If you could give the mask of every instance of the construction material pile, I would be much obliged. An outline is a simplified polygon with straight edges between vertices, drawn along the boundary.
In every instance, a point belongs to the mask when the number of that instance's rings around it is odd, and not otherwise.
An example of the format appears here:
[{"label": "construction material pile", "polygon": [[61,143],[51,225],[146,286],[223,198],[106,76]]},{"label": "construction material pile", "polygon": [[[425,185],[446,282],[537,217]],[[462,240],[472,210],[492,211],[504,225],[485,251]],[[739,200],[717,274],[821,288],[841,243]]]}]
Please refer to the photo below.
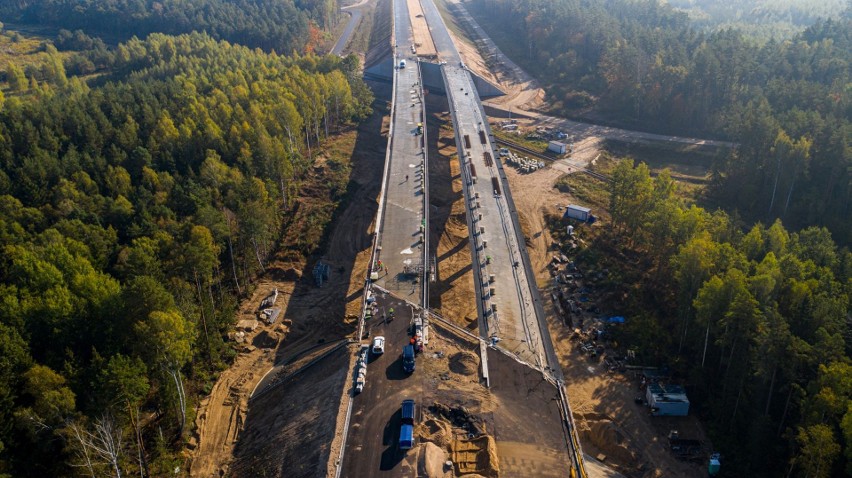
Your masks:
[{"label": "construction material pile", "polygon": [[523,173],[530,173],[538,170],[544,168],[545,163],[525,156],[520,156],[510,151],[505,155],[505,159],[508,164],[514,167],[519,171]]}]

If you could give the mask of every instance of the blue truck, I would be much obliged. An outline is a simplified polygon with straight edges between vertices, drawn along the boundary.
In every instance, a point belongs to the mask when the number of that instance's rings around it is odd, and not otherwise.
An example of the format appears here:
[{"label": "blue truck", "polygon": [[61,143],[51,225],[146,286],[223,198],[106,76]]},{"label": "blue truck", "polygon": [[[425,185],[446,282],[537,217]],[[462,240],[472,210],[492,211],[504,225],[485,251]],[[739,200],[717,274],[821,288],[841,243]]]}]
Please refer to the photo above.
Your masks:
[{"label": "blue truck", "polygon": [[415,401],[412,399],[407,399],[402,402],[401,412],[402,420],[402,424],[400,432],[399,448],[403,451],[411,449],[414,445],[414,439],[413,432],[415,417]]},{"label": "blue truck", "polygon": [[414,447],[413,427],[412,425],[404,424],[401,427],[399,445],[399,450],[406,451]]}]

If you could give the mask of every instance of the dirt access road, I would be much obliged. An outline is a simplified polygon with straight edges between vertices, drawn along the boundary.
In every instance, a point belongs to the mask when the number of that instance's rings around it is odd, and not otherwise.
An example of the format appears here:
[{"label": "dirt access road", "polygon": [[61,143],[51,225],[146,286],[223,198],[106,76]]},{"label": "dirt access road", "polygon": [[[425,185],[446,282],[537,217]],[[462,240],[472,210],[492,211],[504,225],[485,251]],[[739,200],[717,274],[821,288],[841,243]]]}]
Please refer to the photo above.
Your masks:
[{"label": "dirt access road", "polygon": [[338,55],[342,55],[350,41],[353,33],[361,21],[364,11],[373,0],[360,0],[358,3],[346,6],[340,8],[342,12],[349,15],[349,19],[343,32],[340,36],[337,41],[329,52],[329,54]]}]

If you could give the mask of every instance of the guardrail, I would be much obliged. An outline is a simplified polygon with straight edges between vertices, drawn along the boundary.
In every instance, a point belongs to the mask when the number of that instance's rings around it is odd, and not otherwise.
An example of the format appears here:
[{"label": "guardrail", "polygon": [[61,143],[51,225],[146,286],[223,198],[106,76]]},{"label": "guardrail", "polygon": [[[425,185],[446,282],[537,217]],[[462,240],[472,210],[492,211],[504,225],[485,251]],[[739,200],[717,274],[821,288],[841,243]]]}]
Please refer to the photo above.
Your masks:
[{"label": "guardrail", "polygon": [[[581,478],[588,478],[585,468],[582,451],[575,423],[573,419],[573,414],[567,396],[564,391],[564,384],[560,379],[556,384],[560,397],[560,404],[564,410],[563,412],[566,417],[566,423],[568,428],[568,432],[571,442],[571,449],[576,467]],[[575,473],[572,468],[572,475]]]},{"label": "guardrail", "polygon": [[429,259],[430,255],[429,237],[430,237],[429,205],[428,158],[428,141],[425,110],[425,97],[423,91],[423,79],[421,63],[418,59],[417,64],[418,78],[418,93],[421,103],[421,115],[422,131],[421,144],[423,159],[421,164],[422,172],[422,182],[421,186],[423,194],[423,250],[421,288],[421,307],[427,310],[429,303],[430,263]]}]

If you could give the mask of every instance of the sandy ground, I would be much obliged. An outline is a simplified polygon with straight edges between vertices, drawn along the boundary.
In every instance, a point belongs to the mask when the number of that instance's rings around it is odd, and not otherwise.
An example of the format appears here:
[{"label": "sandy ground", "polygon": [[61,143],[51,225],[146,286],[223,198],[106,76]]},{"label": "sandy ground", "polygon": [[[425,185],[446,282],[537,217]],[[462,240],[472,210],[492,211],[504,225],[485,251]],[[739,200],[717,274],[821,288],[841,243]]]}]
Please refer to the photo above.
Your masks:
[{"label": "sandy ground", "polygon": [[544,220],[546,213],[555,214],[559,213],[557,206],[567,204],[567,198],[558,191],[552,187],[563,173],[557,170],[548,168],[529,174],[521,174],[513,167],[503,167],[511,188],[513,198],[517,208],[522,231],[526,239],[528,252],[532,268],[539,288],[549,286],[550,276],[546,267],[552,258],[552,254],[547,254],[551,239]]},{"label": "sandy ground", "polygon": [[417,51],[417,55],[426,58],[437,58],[437,52],[429,30],[428,25],[423,14],[419,0],[407,0],[407,4],[412,26],[415,46]]},{"label": "sandy ground", "polygon": [[306,397],[326,397],[330,391],[348,387],[347,369],[343,365],[348,358],[349,349],[343,346],[290,379],[282,381],[281,385],[253,400],[246,418],[245,429],[234,451],[234,458],[227,475],[237,478],[271,477],[290,478],[312,478],[326,473],[330,442],[335,432],[336,411],[340,408],[335,400],[306,399]]},{"label": "sandy ground", "polygon": [[[665,436],[670,429],[678,429],[684,437],[705,440],[700,424],[694,417],[650,417],[645,408],[633,403],[633,398],[641,393],[638,389],[638,383],[622,374],[607,374],[604,365],[599,362],[592,362],[574,349],[576,343],[569,340],[571,330],[563,324],[550,300],[545,300],[545,309],[551,334],[565,377],[568,395],[574,414],[583,450],[588,456],[602,458],[603,463],[592,462],[587,470],[592,478],[613,476],[613,469],[630,476],[655,477],[701,477],[704,469],[700,466],[677,460],[668,449]],[[552,240],[544,220],[546,213],[558,214],[557,205],[571,202],[571,196],[560,192],[552,187],[563,172],[549,168],[529,174],[520,174],[512,168],[505,168],[527,243],[533,270],[543,296],[547,299],[552,279],[547,267],[554,254],[550,247]]]},{"label": "sandy ground", "polygon": [[[230,456],[240,434],[248,405],[248,395],[262,376],[271,366],[274,360],[272,348],[267,346],[250,351],[252,347],[247,347],[239,355],[231,366],[220,375],[209,396],[200,401],[196,423],[196,435],[190,439],[190,448],[196,443],[189,475],[203,477],[218,476],[223,457]],[[257,288],[252,298],[242,304],[239,315],[241,319],[252,319],[257,306],[273,287],[278,286],[280,294],[285,297],[290,296],[295,284],[277,283],[263,281]],[[247,335],[247,345],[263,337],[270,337],[274,334],[277,342],[286,331],[285,327],[279,326],[270,334],[270,328],[260,327],[253,333]],[[285,299],[279,299],[279,303]]]},{"label": "sandy ground", "polygon": [[506,94],[502,96],[491,98],[484,103],[487,105],[522,111],[535,111],[543,105],[545,93],[538,82],[501,53],[491,40],[481,29],[458,0],[446,0],[449,10],[455,15],[453,20],[470,38],[464,37],[460,38],[449,31],[466,65],[474,72],[500,87]]}]

